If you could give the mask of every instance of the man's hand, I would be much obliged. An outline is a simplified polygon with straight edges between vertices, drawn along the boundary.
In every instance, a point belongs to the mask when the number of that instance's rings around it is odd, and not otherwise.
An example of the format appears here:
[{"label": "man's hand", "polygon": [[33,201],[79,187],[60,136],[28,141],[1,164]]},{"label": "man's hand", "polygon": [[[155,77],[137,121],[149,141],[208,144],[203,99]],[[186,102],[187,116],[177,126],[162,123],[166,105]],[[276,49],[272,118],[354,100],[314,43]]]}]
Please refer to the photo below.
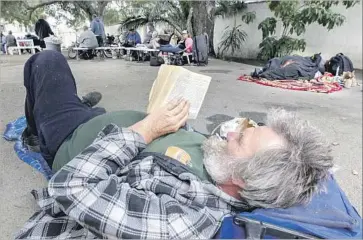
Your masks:
[{"label": "man's hand", "polygon": [[146,118],[130,127],[133,131],[137,132],[143,136],[146,143],[147,144],[159,137],[164,135],[178,131],[180,127],[184,126],[188,118],[188,116],[190,105],[186,100],[178,100],[170,102],[164,106],[149,114]]}]

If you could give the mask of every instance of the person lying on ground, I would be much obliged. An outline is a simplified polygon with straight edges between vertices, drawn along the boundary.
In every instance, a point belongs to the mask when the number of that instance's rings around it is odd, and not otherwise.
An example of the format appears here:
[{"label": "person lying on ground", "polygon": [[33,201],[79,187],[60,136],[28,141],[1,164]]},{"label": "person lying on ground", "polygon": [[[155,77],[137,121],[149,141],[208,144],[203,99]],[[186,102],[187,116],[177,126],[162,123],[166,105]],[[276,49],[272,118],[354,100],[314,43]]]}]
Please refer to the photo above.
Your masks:
[{"label": "person lying on ground", "polygon": [[[115,112],[105,113],[105,109],[92,107],[100,100],[100,94],[93,93],[82,99],[78,98],[75,80],[64,56],[55,51],[45,51],[32,56],[24,66],[24,84],[27,90],[25,112],[28,124],[24,137],[24,142],[29,143],[30,137],[39,140],[41,154],[51,167],[57,160],[63,162],[44,190],[33,193],[43,208],[32,217],[15,238],[45,239],[49,236],[63,238],[85,238],[192,239],[197,238],[210,239],[216,234],[224,217],[228,215],[257,208],[284,208],[307,202],[319,188],[319,182],[329,175],[332,162],[330,145],[325,143],[318,130],[292,113],[281,110],[274,110],[268,114],[266,125],[228,133],[226,140],[213,136],[207,138],[200,134],[182,129],[188,119],[189,103],[183,100],[169,103],[148,114],[129,112]],[[129,114],[138,116],[132,120],[127,118]],[[165,146],[155,146],[164,141]],[[172,137],[179,134],[183,139]]]},{"label": "person lying on ground", "polygon": [[182,40],[179,42],[177,46],[172,46],[171,44],[163,45],[160,46],[160,50],[163,52],[177,53],[183,51],[190,53],[192,52],[193,42],[192,38],[190,36],[186,30],[185,29],[182,33]]}]

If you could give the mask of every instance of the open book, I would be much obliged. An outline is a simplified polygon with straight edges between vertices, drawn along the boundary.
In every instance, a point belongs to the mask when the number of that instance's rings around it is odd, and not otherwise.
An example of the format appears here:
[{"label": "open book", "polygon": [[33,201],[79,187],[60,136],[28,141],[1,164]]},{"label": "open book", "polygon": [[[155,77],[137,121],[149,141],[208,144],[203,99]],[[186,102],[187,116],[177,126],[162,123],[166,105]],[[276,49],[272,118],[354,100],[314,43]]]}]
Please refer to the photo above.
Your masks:
[{"label": "open book", "polygon": [[160,68],[156,79],[153,84],[149,97],[149,102],[147,110],[148,113],[161,106],[171,100],[181,97],[189,101],[190,105],[189,119],[196,119],[200,110],[209,86],[211,79],[211,77],[200,74],[195,73],[188,70],[182,67],[163,64]]}]

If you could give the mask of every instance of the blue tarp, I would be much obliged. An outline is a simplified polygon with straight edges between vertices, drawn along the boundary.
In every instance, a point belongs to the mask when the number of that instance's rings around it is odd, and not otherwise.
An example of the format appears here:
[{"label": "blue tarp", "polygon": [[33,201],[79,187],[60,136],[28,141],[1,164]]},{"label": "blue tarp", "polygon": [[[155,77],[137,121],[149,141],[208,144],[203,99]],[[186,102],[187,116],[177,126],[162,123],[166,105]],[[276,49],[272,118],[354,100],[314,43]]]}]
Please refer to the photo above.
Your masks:
[{"label": "blue tarp", "polygon": [[26,149],[23,145],[21,139],[21,135],[24,130],[26,126],[26,118],[23,116],[7,124],[4,134],[3,133],[3,138],[8,141],[15,141],[14,150],[19,158],[21,160],[28,164],[40,172],[49,180],[53,174],[51,170],[46,162],[43,158],[40,153],[32,152]]}]

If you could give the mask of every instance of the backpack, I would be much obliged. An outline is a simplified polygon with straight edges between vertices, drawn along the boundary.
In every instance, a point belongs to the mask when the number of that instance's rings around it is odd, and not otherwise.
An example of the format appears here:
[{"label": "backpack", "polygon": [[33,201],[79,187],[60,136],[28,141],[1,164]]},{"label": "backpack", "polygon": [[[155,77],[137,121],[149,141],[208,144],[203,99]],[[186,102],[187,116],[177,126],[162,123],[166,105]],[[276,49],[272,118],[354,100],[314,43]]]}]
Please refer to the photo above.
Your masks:
[{"label": "backpack", "polygon": [[342,53],[340,53],[335,56],[331,58],[329,62],[327,71],[333,74],[334,75],[338,75],[338,76],[342,75],[343,72],[353,72],[354,70],[353,64],[352,63],[350,59]]},{"label": "backpack", "polygon": [[199,65],[207,65],[208,63],[209,44],[208,37],[207,35],[200,35],[193,38],[193,58],[196,64]]},{"label": "backpack", "polygon": [[150,66],[160,66],[165,63],[164,62],[164,61],[162,57],[156,56],[151,56],[150,59]]}]

